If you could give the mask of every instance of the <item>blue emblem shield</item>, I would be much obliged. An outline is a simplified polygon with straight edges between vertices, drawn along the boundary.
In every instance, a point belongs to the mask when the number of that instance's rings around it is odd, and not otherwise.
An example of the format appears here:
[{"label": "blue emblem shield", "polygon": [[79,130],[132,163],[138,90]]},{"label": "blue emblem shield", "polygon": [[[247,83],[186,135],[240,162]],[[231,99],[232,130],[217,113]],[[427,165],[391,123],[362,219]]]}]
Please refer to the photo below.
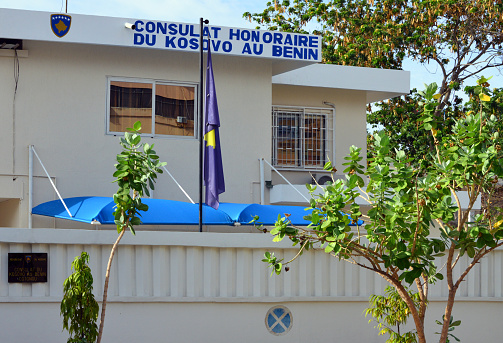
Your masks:
[{"label": "blue emblem shield", "polygon": [[51,17],[51,28],[54,34],[60,38],[64,36],[69,32],[71,24],[71,16],[63,14],[52,14]]}]

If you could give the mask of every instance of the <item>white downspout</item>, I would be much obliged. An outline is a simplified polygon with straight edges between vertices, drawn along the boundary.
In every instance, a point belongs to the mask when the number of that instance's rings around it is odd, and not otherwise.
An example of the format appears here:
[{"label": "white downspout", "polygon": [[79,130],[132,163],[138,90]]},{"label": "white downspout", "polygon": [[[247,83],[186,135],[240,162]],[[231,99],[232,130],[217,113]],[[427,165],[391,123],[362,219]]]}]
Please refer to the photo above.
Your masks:
[{"label": "white downspout", "polygon": [[264,166],[264,159],[262,158],[258,160],[260,161],[260,187],[261,191],[260,204],[263,205],[265,204],[265,185]]},{"label": "white downspout", "polygon": [[32,219],[33,197],[33,145],[29,145],[29,173],[28,200],[28,228],[32,230]]}]

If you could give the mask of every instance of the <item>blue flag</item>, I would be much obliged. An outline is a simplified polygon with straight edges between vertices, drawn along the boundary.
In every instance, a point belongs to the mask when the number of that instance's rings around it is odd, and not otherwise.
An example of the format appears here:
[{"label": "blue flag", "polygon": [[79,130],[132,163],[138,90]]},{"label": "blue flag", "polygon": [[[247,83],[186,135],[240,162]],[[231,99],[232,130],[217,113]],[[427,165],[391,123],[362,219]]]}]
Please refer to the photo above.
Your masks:
[{"label": "blue flag", "polygon": [[219,195],[225,191],[225,187],[222,160],[220,147],[219,130],[220,125],[216,94],[213,74],[213,70],[211,57],[210,44],[208,46],[206,80],[205,98],[205,117],[204,138],[205,142],[204,155],[204,182],[206,187],[205,198],[206,204],[217,210],[219,206]]}]

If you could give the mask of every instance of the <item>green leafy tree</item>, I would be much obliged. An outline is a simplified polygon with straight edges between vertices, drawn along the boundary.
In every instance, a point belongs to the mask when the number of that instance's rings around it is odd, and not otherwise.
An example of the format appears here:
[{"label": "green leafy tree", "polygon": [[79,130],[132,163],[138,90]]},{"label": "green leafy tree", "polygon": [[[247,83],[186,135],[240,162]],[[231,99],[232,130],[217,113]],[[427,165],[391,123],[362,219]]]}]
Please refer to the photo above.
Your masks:
[{"label": "green leafy tree", "polygon": [[69,331],[70,337],[67,341],[69,343],[94,343],[98,334],[98,327],[96,323],[98,318],[99,306],[93,294],[93,278],[90,267],[88,266],[89,260],[89,256],[86,252],[82,252],[81,255],[76,257],[71,265],[74,272],[64,281],[63,289],[64,293],[60,308],[63,319],[63,329]]},{"label": "green leafy tree", "polygon": [[[381,68],[402,69],[404,59],[410,59],[419,63],[428,65],[430,69],[439,71],[439,90],[435,99],[437,103],[435,114],[439,119],[443,118],[445,123],[440,129],[447,134],[451,132],[455,118],[449,117],[444,110],[460,101],[455,94],[467,79],[488,69],[502,66],[501,45],[503,41],[503,3],[498,0],[327,0],[277,0],[268,2],[262,13],[245,12],[243,16],[263,27],[273,30],[306,33],[310,31],[323,37],[323,62],[344,65]],[[384,104],[378,110],[368,112],[368,122],[379,127],[387,133],[395,147],[417,155],[407,155],[417,161],[427,152],[435,150],[433,140],[421,130],[412,130],[417,124],[417,115],[422,111],[416,100],[417,94]],[[455,115],[456,111],[447,111],[449,115]]]},{"label": "green leafy tree", "polygon": [[[372,295],[369,300],[370,307],[366,309],[365,316],[370,315],[379,324],[375,327],[379,329],[379,335],[389,335],[389,338],[385,341],[388,343],[416,343],[417,341],[415,332],[411,331],[401,333],[400,327],[406,324],[411,312],[408,306],[401,298],[396,289],[388,285],[385,290],[385,295]],[[416,309],[419,307],[420,299],[419,294],[408,291],[409,294],[415,305]],[[368,321],[372,323],[372,319]],[[394,329],[396,326],[396,332]]]},{"label": "green leafy tree", "polygon": [[99,331],[97,342],[100,343],[102,335],[105,317],[107,295],[111,265],[119,243],[128,228],[134,236],[135,232],[134,227],[141,224],[141,216],[140,211],[148,211],[148,206],[140,201],[144,195],[150,196],[149,189],[153,191],[155,181],[158,173],[162,173],[161,167],[167,163],[159,162],[159,158],[153,148],[155,146],[147,143],[141,143],[141,124],[139,121],[134,124],[133,128],[128,128],[120,142],[123,149],[121,153],[117,155],[117,164],[115,164],[116,171],[113,175],[118,185],[118,191],[113,197],[116,206],[114,211],[115,223],[117,227],[118,237],[112,248],[106,271]]},{"label": "green leafy tree", "polygon": [[[306,227],[292,226],[287,217],[279,219],[271,232],[277,241],[287,237],[295,244],[300,244],[299,254],[319,244],[329,254],[379,275],[394,287],[411,312],[419,343],[427,342],[424,327],[429,285],[438,281],[448,289],[439,342],[446,343],[452,327],[450,320],[457,290],[467,275],[482,258],[503,244],[503,217],[500,209],[486,206],[487,210],[470,219],[470,212],[481,194],[486,193],[488,203],[496,190],[499,178],[503,177],[503,158],[501,132],[501,113],[490,107],[495,95],[486,87],[487,79],[481,79],[473,89],[473,95],[465,107],[467,111],[453,123],[453,134],[443,136],[438,129],[443,123],[435,114],[438,87],[433,83],[420,93],[423,97],[422,126],[433,138],[435,150],[428,157],[430,161],[425,170],[412,167],[404,151],[398,150],[392,156],[389,137],[381,132],[374,136],[374,157],[364,171],[359,148],[352,147],[346,163],[346,178],[323,187],[321,194],[313,193],[318,186],[306,185],[312,193],[311,204],[312,214],[306,217],[311,223]],[[355,200],[362,196],[370,208],[364,217],[366,225],[353,231],[349,224],[363,215],[363,210]],[[289,264],[268,253],[265,260],[277,271]],[[458,195],[459,190],[468,194],[468,205],[462,209]],[[413,284],[421,300],[416,304],[407,290]],[[435,259],[446,255],[446,265],[439,269]],[[433,224],[440,230],[440,238],[429,235]],[[464,255],[467,259],[466,267],[457,264]],[[341,211],[349,212],[351,218],[346,217]],[[368,184],[364,184],[363,177],[368,177]],[[325,169],[329,170],[333,167],[328,163]]]}]

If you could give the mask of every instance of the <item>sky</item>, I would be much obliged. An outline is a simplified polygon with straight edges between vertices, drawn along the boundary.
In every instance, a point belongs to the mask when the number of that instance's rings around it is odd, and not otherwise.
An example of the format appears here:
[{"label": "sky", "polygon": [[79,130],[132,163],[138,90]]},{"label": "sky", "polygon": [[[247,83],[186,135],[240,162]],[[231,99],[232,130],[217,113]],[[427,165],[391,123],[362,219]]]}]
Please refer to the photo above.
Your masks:
[{"label": "sky", "polygon": [[[242,14],[247,11],[252,13],[261,12],[266,6],[267,0],[68,0],[68,13],[70,13],[139,19],[148,19],[164,21],[171,21],[193,23],[199,23],[199,18],[210,19],[210,25],[251,28],[255,29],[256,25],[242,18]],[[58,13],[65,12],[66,0],[0,0],[0,8],[10,8],[43,11]],[[424,89],[424,85],[433,82],[439,82],[441,78],[439,70],[435,66],[425,67],[411,61],[406,61],[403,69],[411,71],[411,88]],[[488,72],[483,76],[495,75],[490,82],[492,87],[503,87],[503,76],[498,74],[496,70]]]}]

